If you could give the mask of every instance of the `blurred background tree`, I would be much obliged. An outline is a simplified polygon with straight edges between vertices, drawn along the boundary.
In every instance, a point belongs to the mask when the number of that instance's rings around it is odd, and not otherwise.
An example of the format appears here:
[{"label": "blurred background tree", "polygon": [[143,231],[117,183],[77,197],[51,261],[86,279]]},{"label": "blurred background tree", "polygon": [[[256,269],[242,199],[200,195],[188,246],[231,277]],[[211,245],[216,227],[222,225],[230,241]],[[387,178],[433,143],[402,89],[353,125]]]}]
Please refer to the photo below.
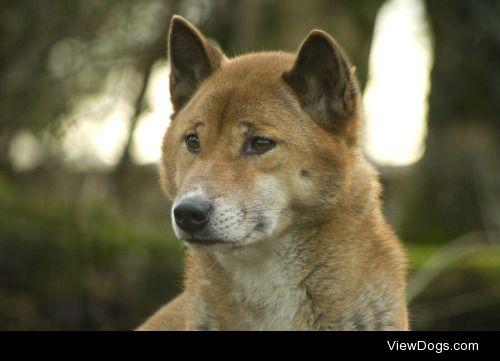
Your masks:
[{"label": "blurred background tree", "polygon": [[[134,137],[141,117],[152,108],[148,96],[156,66],[165,62],[167,29],[172,13],[185,15],[230,55],[269,49],[295,50],[311,28],[322,28],[335,36],[352,58],[364,89],[368,78],[368,64],[376,17],[385,1],[209,0],[40,1],[36,2],[6,0],[0,7],[0,223],[0,329],[132,329],[161,304],[181,290],[182,246],[170,230],[169,209],[159,189],[156,164],[140,164],[133,156]],[[388,216],[409,247],[414,273],[410,287],[416,328],[498,329],[500,300],[500,254],[490,246],[499,243],[500,195],[499,138],[500,15],[498,1],[425,1],[434,40],[434,60],[426,152],[421,161],[409,167],[380,167],[387,190]],[[109,160],[97,157],[91,145],[66,135],[87,118],[103,121],[116,116],[124,121],[124,133],[112,127],[106,140],[118,144]],[[83,148],[85,156],[73,156]]]},{"label": "blurred background tree", "polygon": [[[495,260],[499,265],[498,250],[500,238],[500,89],[500,2],[492,0],[483,1],[451,0],[436,1],[425,0],[434,39],[434,64],[431,75],[431,91],[429,99],[428,130],[425,155],[413,168],[409,176],[411,185],[405,207],[404,217],[401,227],[401,236],[409,243],[447,244],[444,253],[440,256],[467,262],[467,255],[479,252],[484,254],[475,259],[484,258],[486,253],[497,250]],[[500,315],[498,311],[500,292],[498,277],[498,266],[488,267],[488,262],[483,262],[483,276],[477,274],[481,270],[466,263],[461,269],[446,274],[433,285],[443,288],[439,291],[435,288],[427,289],[428,297],[435,298],[430,292],[438,293],[445,301],[431,302],[422,310],[421,324],[426,327],[450,329],[459,328],[475,329],[500,328]]]}]

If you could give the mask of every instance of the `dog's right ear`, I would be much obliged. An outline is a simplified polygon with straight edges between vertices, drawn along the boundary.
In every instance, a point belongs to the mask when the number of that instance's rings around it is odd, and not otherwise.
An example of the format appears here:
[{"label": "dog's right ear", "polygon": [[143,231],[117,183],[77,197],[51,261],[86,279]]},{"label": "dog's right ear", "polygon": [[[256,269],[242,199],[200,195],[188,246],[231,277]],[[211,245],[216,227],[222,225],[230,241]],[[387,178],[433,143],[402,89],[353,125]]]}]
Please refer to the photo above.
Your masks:
[{"label": "dog's right ear", "polygon": [[199,86],[201,82],[220,66],[225,57],[223,53],[218,49],[210,45],[201,32],[181,16],[175,15],[172,19],[169,35],[169,43],[168,45],[171,70],[170,77],[170,91],[172,103],[175,111],[179,110],[187,103]]}]

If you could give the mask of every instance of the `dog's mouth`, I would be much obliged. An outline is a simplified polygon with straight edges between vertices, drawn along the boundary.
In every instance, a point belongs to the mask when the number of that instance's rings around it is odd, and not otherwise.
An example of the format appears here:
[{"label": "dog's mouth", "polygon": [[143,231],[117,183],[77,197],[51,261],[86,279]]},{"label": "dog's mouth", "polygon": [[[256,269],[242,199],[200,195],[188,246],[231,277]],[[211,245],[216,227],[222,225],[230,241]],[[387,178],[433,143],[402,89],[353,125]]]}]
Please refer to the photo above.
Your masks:
[{"label": "dog's mouth", "polygon": [[184,237],[183,240],[184,241],[190,245],[197,246],[209,246],[224,243],[229,243],[219,239],[203,237],[198,237],[193,236],[189,237]]},{"label": "dog's mouth", "polygon": [[255,233],[260,231],[264,228],[264,224],[259,222],[242,238],[238,240],[226,240],[218,238],[212,237],[209,235],[184,235],[181,239],[190,246],[194,248],[204,249],[217,246],[217,248],[223,247],[224,248],[239,248],[254,242],[248,242],[255,234]]},{"label": "dog's mouth", "polygon": [[213,238],[206,238],[202,239],[196,238],[190,238],[186,239],[183,239],[184,243],[190,248],[200,251],[204,252],[225,251],[232,251],[240,248],[245,247],[238,242],[227,241]]}]

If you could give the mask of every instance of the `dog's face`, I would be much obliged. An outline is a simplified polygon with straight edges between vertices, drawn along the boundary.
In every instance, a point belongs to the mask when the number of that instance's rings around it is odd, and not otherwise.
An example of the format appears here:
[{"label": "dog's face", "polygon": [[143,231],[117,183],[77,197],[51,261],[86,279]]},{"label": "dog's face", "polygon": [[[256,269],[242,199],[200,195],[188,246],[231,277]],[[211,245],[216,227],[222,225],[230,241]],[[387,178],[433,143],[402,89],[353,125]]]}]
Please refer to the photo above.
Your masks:
[{"label": "dog's face", "polygon": [[193,247],[215,249],[239,247],[275,238],[300,221],[307,222],[308,218],[300,217],[316,209],[316,217],[320,216],[320,210],[332,205],[346,180],[346,170],[356,147],[359,112],[359,91],[347,60],[336,44],[327,34],[317,31],[311,33],[302,45],[297,56],[284,53],[269,53],[251,54],[228,60],[220,50],[211,47],[199,31],[182,18],[174,17],[170,32],[171,94],[175,112],[163,142],[162,184],[168,198],[173,202],[172,217],[175,234]]}]

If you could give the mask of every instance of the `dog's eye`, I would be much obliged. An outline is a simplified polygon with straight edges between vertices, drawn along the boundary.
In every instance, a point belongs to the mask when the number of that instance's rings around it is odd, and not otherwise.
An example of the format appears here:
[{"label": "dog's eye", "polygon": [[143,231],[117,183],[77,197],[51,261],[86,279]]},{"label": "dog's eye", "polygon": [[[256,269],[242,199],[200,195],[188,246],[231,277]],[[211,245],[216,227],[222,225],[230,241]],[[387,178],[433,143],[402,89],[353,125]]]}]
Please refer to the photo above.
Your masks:
[{"label": "dog's eye", "polygon": [[260,137],[254,137],[250,139],[249,140],[246,145],[244,150],[246,154],[253,155],[257,155],[262,154],[272,149],[276,144],[276,142],[270,139],[264,137],[258,136]]},{"label": "dog's eye", "polygon": [[198,153],[200,149],[200,143],[198,135],[194,133],[190,133],[185,137],[185,141],[187,149],[191,152],[194,153]]}]

